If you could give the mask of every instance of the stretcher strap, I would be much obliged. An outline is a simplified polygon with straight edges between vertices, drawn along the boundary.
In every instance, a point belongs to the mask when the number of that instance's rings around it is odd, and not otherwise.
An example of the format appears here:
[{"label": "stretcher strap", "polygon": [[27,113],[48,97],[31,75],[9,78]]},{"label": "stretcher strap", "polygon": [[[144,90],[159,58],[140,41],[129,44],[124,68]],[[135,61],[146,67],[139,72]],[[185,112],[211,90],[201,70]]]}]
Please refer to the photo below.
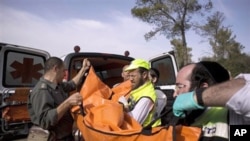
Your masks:
[{"label": "stretcher strap", "polygon": [[[158,120],[162,118],[162,117],[166,115],[172,111],[172,108],[168,109],[170,110],[167,110],[164,112],[159,116],[152,121],[147,126],[142,129],[142,134],[148,134],[152,133],[149,131],[152,129],[152,125]],[[173,130],[172,134],[173,138],[173,141],[176,141],[176,132],[175,127],[178,122],[180,118],[176,117],[175,115],[167,126],[166,124],[167,128],[170,124],[171,125],[173,126]]]},{"label": "stretcher strap", "polygon": [[159,116],[150,122],[147,126],[142,129],[143,130],[150,130],[151,129],[153,124],[158,120],[162,118],[162,117],[166,115],[172,111],[172,108],[170,108],[170,109],[165,111]]}]

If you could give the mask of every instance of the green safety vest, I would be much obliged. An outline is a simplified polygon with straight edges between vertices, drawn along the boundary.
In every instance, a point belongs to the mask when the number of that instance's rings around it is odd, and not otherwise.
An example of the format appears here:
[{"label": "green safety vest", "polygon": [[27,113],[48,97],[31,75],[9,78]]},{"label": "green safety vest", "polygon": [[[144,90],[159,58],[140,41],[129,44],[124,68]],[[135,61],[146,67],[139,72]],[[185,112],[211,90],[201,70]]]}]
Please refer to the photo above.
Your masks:
[{"label": "green safety vest", "polygon": [[191,125],[193,126],[197,126],[202,127],[203,134],[202,135],[203,137],[208,138],[212,138],[210,137],[217,138],[228,140],[229,136],[229,128],[227,114],[228,116],[228,109],[223,107],[210,107],[206,109],[202,115],[195,119],[195,122]]},{"label": "green safety vest", "polygon": [[[147,82],[143,85],[138,88],[138,89],[131,91],[129,101],[129,105],[130,109],[133,109],[136,104],[141,98],[145,97],[149,98],[155,103],[157,97],[155,91],[154,87],[150,81]],[[154,106],[152,110],[151,110],[143,124],[143,127],[147,126],[154,118],[154,115],[156,111]],[[161,120],[160,119],[156,121],[152,126],[153,127],[155,127],[161,124]]]}]

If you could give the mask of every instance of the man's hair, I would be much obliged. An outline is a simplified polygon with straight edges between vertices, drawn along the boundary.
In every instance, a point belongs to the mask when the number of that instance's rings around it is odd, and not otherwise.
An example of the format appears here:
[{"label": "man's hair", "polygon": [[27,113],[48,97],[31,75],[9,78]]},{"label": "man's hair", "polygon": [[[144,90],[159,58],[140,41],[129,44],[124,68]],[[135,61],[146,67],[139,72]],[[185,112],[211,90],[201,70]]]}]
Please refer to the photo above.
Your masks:
[{"label": "man's hair", "polygon": [[50,70],[55,66],[59,67],[59,68],[63,66],[63,62],[60,58],[56,57],[50,57],[45,63],[44,69],[45,73],[49,71]]},{"label": "man's hair", "polygon": [[126,68],[130,66],[128,65],[124,65],[122,69],[122,72],[125,72]]},{"label": "man's hair", "polygon": [[155,68],[150,68],[149,71],[149,75],[150,73],[151,77],[156,77],[157,79],[156,83],[159,79],[160,75],[159,71]]},{"label": "man's hair", "polygon": [[214,84],[223,82],[229,80],[230,77],[227,70],[222,66],[219,63],[211,61],[202,61],[198,63],[197,63],[195,67],[192,72],[191,77],[191,90],[195,89],[193,88],[198,88],[200,87],[202,83],[206,83],[210,86]]},{"label": "man's hair", "polygon": [[138,69],[141,74],[145,72],[146,72],[150,71],[146,69],[147,68],[139,67]]}]

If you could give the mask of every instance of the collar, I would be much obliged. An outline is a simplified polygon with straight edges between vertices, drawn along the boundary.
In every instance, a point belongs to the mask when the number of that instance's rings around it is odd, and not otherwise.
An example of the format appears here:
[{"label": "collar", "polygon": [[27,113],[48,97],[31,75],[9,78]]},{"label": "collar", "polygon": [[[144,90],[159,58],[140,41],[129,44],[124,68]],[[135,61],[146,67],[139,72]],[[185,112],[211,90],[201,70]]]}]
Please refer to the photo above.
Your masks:
[{"label": "collar", "polygon": [[55,90],[56,88],[57,90],[58,85],[53,83],[50,81],[46,79],[43,78],[45,77],[42,77],[40,78],[41,82],[45,83],[50,87]]}]

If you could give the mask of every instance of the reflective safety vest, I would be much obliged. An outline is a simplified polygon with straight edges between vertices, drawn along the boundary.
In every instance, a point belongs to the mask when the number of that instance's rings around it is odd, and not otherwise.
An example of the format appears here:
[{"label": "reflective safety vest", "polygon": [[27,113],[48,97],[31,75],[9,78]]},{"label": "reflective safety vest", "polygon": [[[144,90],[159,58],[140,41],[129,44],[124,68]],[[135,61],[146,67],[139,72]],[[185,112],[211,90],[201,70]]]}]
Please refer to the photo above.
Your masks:
[{"label": "reflective safety vest", "polygon": [[194,126],[198,126],[202,127],[203,134],[201,136],[201,140],[221,140],[219,141],[228,140],[229,138],[229,134],[228,115],[228,109],[223,107],[210,107],[206,109],[202,115],[195,119],[195,122],[191,125]]},{"label": "reflective safety vest", "polygon": [[[153,84],[149,81],[143,85],[141,86],[137,89],[130,92],[130,97],[128,103],[129,103],[129,107],[130,111],[133,110],[133,109],[139,100],[144,97],[150,98],[154,103],[155,104],[157,96],[156,95],[155,90]],[[156,112],[155,105],[154,106],[152,110],[151,110],[143,123],[143,127],[147,126],[154,118],[155,112]],[[151,126],[154,127],[155,127],[161,124],[161,120],[159,119]]]}]

